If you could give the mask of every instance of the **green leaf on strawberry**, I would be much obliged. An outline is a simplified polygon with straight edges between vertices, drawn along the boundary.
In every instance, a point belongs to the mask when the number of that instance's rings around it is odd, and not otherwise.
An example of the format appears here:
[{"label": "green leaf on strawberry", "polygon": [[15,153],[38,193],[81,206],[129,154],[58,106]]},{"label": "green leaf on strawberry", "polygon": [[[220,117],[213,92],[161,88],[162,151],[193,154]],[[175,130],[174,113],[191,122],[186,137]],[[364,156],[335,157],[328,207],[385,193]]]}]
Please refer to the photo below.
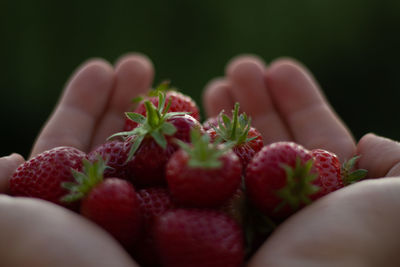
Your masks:
[{"label": "green leaf on strawberry", "polygon": [[175,126],[167,120],[173,117],[187,114],[187,112],[168,112],[170,105],[170,101],[166,106],[166,97],[165,93],[159,92],[158,93],[159,100],[156,108],[153,103],[148,100],[144,102],[147,116],[144,116],[140,114],[127,111],[126,116],[133,121],[139,124],[137,127],[130,131],[121,132],[111,135],[109,139],[120,136],[131,141],[133,144],[129,153],[128,161],[132,159],[133,156],[146,136],[151,136],[159,146],[165,149],[167,146],[166,136],[173,136],[177,130]]},{"label": "green leaf on strawberry", "polygon": [[253,140],[258,137],[248,138],[248,134],[251,128],[251,119],[244,113],[239,114],[239,103],[236,103],[233,110],[232,119],[231,119],[226,115],[222,113],[220,114],[222,121],[218,119],[218,127],[213,126],[213,128],[216,132],[224,141],[228,142],[232,142],[236,145],[244,144]]},{"label": "green leaf on strawberry", "polygon": [[151,90],[148,92],[148,96],[152,97],[156,97],[160,94],[158,93],[165,93],[170,90],[177,90],[173,88],[170,88],[170,83],[172,83],[168,80],[164,80],[166,81],[162,81],[156,88]]},{"label": "green leaf on strawberry", "polygon": [[86,159],[82,159],[83,167],[82,173],[72,169],[73,176],[76,182],[65,182],[61,184],[62,187],[69,190],[69,194],[61,198],[61,201],[68,203],[77,201],[85,197],[90,191],[93,188],[98,184],[103,181],[103,176],[104,172],[107,167],[104,160],[99,156],[97,161],[93,162],[93,163]]},{"label": "green leaf on strawberry", "polygon": [[349,160],[343,163],[341,171],[342,173],[342,179],[345,186],[349,185],[357,182],[362,179],[366,177],[368,171],[364,169],[358,169],[354,170],[357,160],[361,157],[359,156],[354,156]]},{"label": "green leaf on strawberry", "polygon": [[319,175],[311,172],[313,164],[313,160],[309,160],[303,165],[300,158],[296,158],[296,164],[294,168],[288,165],[284,164],[282,166],[286,173],[286,177],[287,181],[285,187],[281,189],[277,192],[278,196],[282,198],[281,204],[277,206],[276,210],[278,210],[285,205],[289,205],[293,210],[297,210],[302,204],[310,204],[311,200],[309,196],[319,191],[319,187],[312,184],[312,183]]},{"label": "green leaf on strawberry", "polygon": [[188,166],[195,168],[209,168],[209,169],[221,167],[222,163],[219,158],[228,151],[233,145],[229,143],[225,143],[222,147],[218,142],[210,143],[210,137],[206,134],[202,135],[198,129],[194,129],[190,131],[192,146],[180,140],[175,140],[185,152],[189,155],[189,159]]}]

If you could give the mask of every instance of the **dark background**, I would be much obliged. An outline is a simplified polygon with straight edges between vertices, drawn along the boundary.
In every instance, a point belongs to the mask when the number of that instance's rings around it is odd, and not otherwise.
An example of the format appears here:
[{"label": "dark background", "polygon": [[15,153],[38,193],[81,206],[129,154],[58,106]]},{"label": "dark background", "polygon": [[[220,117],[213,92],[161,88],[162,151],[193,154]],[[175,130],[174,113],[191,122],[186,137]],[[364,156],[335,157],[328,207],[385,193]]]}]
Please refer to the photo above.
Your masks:
[{"label": "dark background", "polygon": [[113,63],[121,54],[136,51],[146,54],[152,59],[156,69],[155,83],[167,78],[171,79],[174,85],[200,102],[202,89],[211,78],[222,75],[226,62],[237,54],[250,53],[260,55],[267,63],[280,56],[294,57],[304,63],[314,74],[338,113],[353,131],[357,139],[369,131],[399,140],[400,133],[398,113],[400,94],[399,82],[400,40],[400,1],[378,0],[325,1],[317,0],[304,1],[282,0],[234,1],[218,0],[190,1],[186,0],[164,1],[17,1],[0,1],[0,63],[1,156],[15,151],[27,156],[36,135],[52,110],[68,77],[79,64],[91,57],[102,57]]}]

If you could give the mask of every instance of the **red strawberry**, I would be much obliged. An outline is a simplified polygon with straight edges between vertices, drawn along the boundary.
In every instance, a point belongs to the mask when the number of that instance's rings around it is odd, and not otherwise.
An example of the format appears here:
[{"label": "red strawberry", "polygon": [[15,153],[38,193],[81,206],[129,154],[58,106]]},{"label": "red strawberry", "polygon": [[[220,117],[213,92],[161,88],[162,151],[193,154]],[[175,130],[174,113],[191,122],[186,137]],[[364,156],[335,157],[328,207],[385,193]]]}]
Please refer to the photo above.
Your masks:
[{"label": "red strawberry", "polygon": [[243,249],[243,240],[242,231],[234,221],[226,215],[220,212],[205,210],[191,210],[180,209],[168,211],[156,220],[154,231],[154,235],[160,258],[163,266],[184,267],[188,266],[193,267],[201,266],[214,267],[225,267],[242,266],[244,254]]},{"label": "red strawberry", "polygon": [[210,144],[208,135],[202,135],[197,131],[192,131],[192,140],[193,147],[181,142],[182,149],[173,154],[166,167],[166,178],[170,192],[176,202],[182,205],[193,207],[218,207],[228,200],[236,191],[239,187],[241,180],[241,175],[242,171],[240,162],[237,156],[227,147],[219,145]]},{"label": "red strawberry", "polygon": [[321,149],[315,149],[311,151],[314,158],[314,166],[319,170],[319,175],[317,179],[313,183],[321,189],[318,192],[309,197],[313,200],[315,200],[334,191],[344,187],[341,175],[341,166],[338,157],[334,153]]},{"label": "red strawberry", "polygon": [[73,181],[74,179],[71,170],[72,169],[79,171],[82,167],[82,160],[85,156],[85,153],[73,147],[56,147],[40,154],[27,161],[18,167],[10,181],[10,190],[12,195],[39,198],[50,201],[57,204],[70,207],[70,205],[60,202],[60,198],[66,194],[68,191],[61,187],[62,182]]},{"label": "red strawberry", "polygon": [[94,188],[91,191],[82,202],[80,211],[82,215],[97,223],[110,233],[119,241],[126,246],[132,245],[139,235],[141,221],[139,204],[134,187],[130,183],[125,180],[114,178],[110,178],[105,180]]},{"label": "red strawberry", "polygon": [[239,187],[233,195],[221,206],[219,210],[225,213],[237,222],[239,225],[243,226],[244,218],[246,210],[246,198],[244,190],[240,187]]},{"label": "red strawberry", "polygon": [[[188,96],[176,91],[166,89],[157,89],[151,94],[154,96],[151,96],[146,99],[153,103],[157,107],[159,99],[158,99],[157,95],[153,95],[158,91],[163,90],[168,90],[166,93],[166,101],[165,105],[167,105],[169,101],[171,101],[169,111],[172,112],[187,112],[198,121],[200,120],[199,109],[197,105],[193,99]],[[127,117],[125,121],[124,131],[129,131],[137,127],[138,124],[132,120]],[[134,111],[134,112],[146,116],[146,110],[144,102],[142,100]],[[159,86],[166,86],[164,83]]]},{"label": "red strawberry", "polygon": [[163,188],[149,188],[145,189],[139,190],[138,195],[140,205],[142,212],[143,220],[146,227],[150,226],[153,222],[155,218],[160,216],[162,214],[167,210],[172,209],[173,205],[171,197],[167,189]]},{"label": "red strawberry", "polygon": [[127,116],[134,120],[140,125],[131,131],[114,134],[112,137],[117,136],[124,136],[126,140],[133,144],[129,153],[129,158],[135,156],[128,164],[129,171],[133,178],[135,185],[144,186],[157,186],[165,184],[165,166],[172,153],[177,150],[177,146],[173,140],[176,138],[188,142],[191,128],[197,128],[201,129],[201,124],[190,116],[184,113],[174,112],[168,112],[164,109],[165,99],[165,95],[160,94],[159,107],[156,108],[150,101],[146,101],[147,117],[136,113],[127,113]]},{"label": "red strawberry", "polygon": [[134,184],[141,187],[146,186],[165,186],[166,183],[165,178],[165,167],[167,163],[171,156],[177,149],[176,145],[174,143],[168,142],[165,148],[161,147],[154,139],[148,136],[144,138],[136,152],[134,158],[129,162],[128,167]]},{"label": "red strawberry", "polygon": [[131,147],[131,143],[117,140],[113,140],[100,145],[98,147],[88,154],[86,158],[90,161],[93,162],[97,161],[99,155],[105,160],[108,167],[104,172],[104,178],[113,177],[117,177],[123,179],[130,179],[129,174],[127,169],[127,165],[128,153]]},{"label": "red strawberry", "polygon": [[332,152],[322,149],[315,149],[311,151],[314,158],[314,166],[318,169],[319,173],[318,178],[312,183],[321,189],[310,197],[313,201],[345,186],[356,182],[365,177],[367,172],[366,170],[360,169],[353,170],[357,160],[359,156],[356,156],[347,161],[341,167],[338,157]]},{"label": "red strawberry", "polygon": [[222,124],[221,116],[214,116],[216,117],[211,117],[209,118],[205,121],[204,121],[202,125],[203,125],[204,130],[208,131],[208,130],[213,128],[214,127],[218,127],[219,122],[221,122]]},{"label": "red strawberry", "polygon": [[247,167],[245,181],[248,195],[252,202],[263,212],[267,215],[273,218],[282,219],[287,217],[303,206],[311,202],[310,196],[318,191],[318,188],[312,184],[319,174],[313,164],[313,157],[310,151],[295,143],[289,142],[277,142],[264,147],[261,151],[257,153]]},{"label": "red strawberry", "polygon": [[173,208],[172,200],[168,190],[161,188],[149,188],[147,189],[143,189],[138,192],[138,197],[141,209],[143,220],[144,228],[140,239],[136,244],[132,250],[135,259],[140,265],[145,266],[156,266],[160,265],[156,252],[153,236],[151,231],[153,224],[154,220],[156,219],[169,209]]},{"label": "red strawberry", "polygon": [[222,138],[225,142],[229,142],[234,144],[233,151],[237,154],[241,161],[243,168],[245,168],[255,154],[260,151],[263,146],[263,140],[261,134],[255,128],[251,127],[251,120],[247,118],[246,114],[242,113],[239,117],[239,103],[235,103],[235,108],[232,113],[232,119],[229,119],[225,114],[221,113],[219,119],[217,119],[218,126],[217,127],[210,124],[211,128],[207,132],[214,141],[217,138]]},{"label": "red strawberry", "polygon": [[201,133],[204,133],[204,131],[201,124],[195,119],[191,116],[186,114],[184,115],[178,116],[174,116],[168,119],[167,122],[171,123],[177,130],[173,136],[173,138],[175,138],[185,142],[188,143],[190,142],[190,133],[192,129],[197,129],[201,131]]},{"label": "red strawberry", "polygon": [[120,243],[126,247],[132,246],[139,236],[141,228],[141,214],[139,202],[135,189],[128,181],[117,178],[110,178],[103,180],[103,173],[106,167],[101,157],[96,162],[92,163],[83,159],[84,168],[84,172],[75,172],[74,175],[77,183],[63,183],[63,187],[70,190],[70,194],[66,195],[61,201],[72,202],[81,200],[80,213],[87,218],[93,221],[106,230],[117,239]]}]

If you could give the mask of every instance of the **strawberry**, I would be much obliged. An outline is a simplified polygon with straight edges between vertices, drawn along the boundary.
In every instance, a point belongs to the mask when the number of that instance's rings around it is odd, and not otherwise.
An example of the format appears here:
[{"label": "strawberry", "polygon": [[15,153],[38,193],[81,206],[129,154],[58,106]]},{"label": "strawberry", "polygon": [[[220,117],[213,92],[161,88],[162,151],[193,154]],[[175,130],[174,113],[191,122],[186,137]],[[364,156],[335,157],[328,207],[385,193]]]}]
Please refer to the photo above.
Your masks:
[{"label": "strawberry", "polygon": [[60,186],[63,182],[72,181],[74,180],[71,170],[79,171],[82,167],[82,160],[85,156],[85,153],[75,148],[62,146],[54,148],[41,153],[19,166],[9,181],[11,194],[15,196],[23,196],[43,199],[67,207],[71,207],[71,205],[60,202],[60,198],[68,192]]},{"label": "strawberry", "polygon": [[347,161],[341,166],[339,159],[335,153],[322,149],[313,149],[311,152],[314,158],[314,164],[318,170],[319,174],[318,178],[312,183],[320,188],[320,190],[314,194],[309,197],[314,200],[326,195],[343,187],[358,181],[366,176],[367,171],[362,169],[353,170],[358,157],[356,156]]},{"label": "strawberry", "polygon": [[153,138],[149,137],[145,137],[138,148],[134,157],[129,163],[128,166],[134,184],[140,187],[144,187],[165,186],[166,182],[165,177],[165,167],[168,161],[172,155],[177,149],[176,145],[172,142],[168,142],[165,148],[161,147]]},{"label": "strawberry", "polygon": [[140,205],[142,212],[143,220],[146,228],[153,224],[154,219],[173,207],[172,199],[167,189],[163,188],[147,188],[145,189],[141,189],[138,193],[138,197]]},{"label": "strawberry", "polygon": [[246,198],[244,190],[240,187],[235,191],[235,193],[218,209],[221,211],[225,213],[232,218],[241,226],[243,225],[244,218],[246,206]]},{"label": "strawberry", "polygon": [[211,117],[204,121],[202,125],[203,125],[204,130],[207,131],[213,128],[214,127],[218,127],[219,122],[223,122],[221,120],[221,116],[214,116],[216,117]]},{"label": "strawberry", "polygon": [[171,197],[168,191],[164,188],[146,188],[148,189],[143,189],[138,192],[138,197],[142,214],[144,228],[141,235],[139,242],[137,242],[132,250],[132,253],[136,261],[142,266],[156,266],[160,265],[156,256],[156,250],[152,233],[153,222],[166,211],[172,209],[174,205],[173,205]]},{"label": "strawberry", "polygon": [[234,220],[221,212],[206,210],[193,210],[180,209],[168,211],[157,219],[154,226],[154,236],[162,266],[184,267],[188,266],[193,267],[201,266],[216,267],[224,266],[225,267],[242,266],[244,254],[243,247],[243,235],[241,230]]},{"label": "strawberry", "polygon": [[341,175],[341,166],[338,157],[332,152],[326,150],[320,149],[313,149],[311,152],[314,159],[314,164],[319,171],[319,175],[317,179],[313,183],[321,189],[310,197],[313,200],[315,200],[330,193],[343,187],[344,187]]},{"label": "strawberry", "polygon": [[229,117],[222,113],[219,115],[221,119],[216,119],[218,126],[211,125],[216,122],[209,123],[210,129],[207,131],[213,140],[217,138],[222,138],[224,142],[229,142],[234,144],[233,151],[237,154],[241,161],[242,165],[244,169],[255,154],[260,151],[263,146],[263,140],[261,135],[258,130],[251,126],[251,120],[247,117],[245,113],[239,114],[239,103],[236,103],[234,109],[232,113],[232,119],[229,119]]},{"label": "strawberry", "polygon": [[[170,100],[170,105],[169,112],[187,112],[198,121],[200,120],[199,109],[197,105],[193,99],[186,95],[174,90],[168,89],[168,83],[162,83],[158,88],[153,91],[151,91],[149,96],[142,100],[133,112],[146,116],[145,100],[149,100],[151,102],[156,106],[158,106],[159,101],[157,93],[160,91],[166,91],[166,105]],[[129,131],[137,127],[138,124],[134,121],[128,118],[126,118],[125,122],[124,131]]]},{"label": "strawberry", "polygon": [[256,206],[264,213],[272,218],[283,219],[287,217],[305,205],[311,202],[310,196],[317,192],[320,189],[312,183],[318,176],[317,168],[314,166],[312,153],[300,145],[292,142],[278,142],[266,146],[256,154],[247,167],[245,181],[248,196],[255,206]]},{"label": "strawberry", "polygon": [[167,121],[173,125],[177,130],[173,136],[173,138],[175,138],[184,142],[189,143],[191,137],[190,133],[192,129],[197,129],[202,133],[204,133],[204,131],[201,124],[195,119],[191,116],[186,114],[183,115],[170,117]]},{"label": "strawberry", "polygon": [[241,175],[242,171],[240,162],[237,156],[226,146],[218,145],[209,143],[209,136],[193,130],[191,139],[193,146],[180,142],[182,149],[173,154],[168,163],[166,169],[166,177],[169,190],[174,200],[179,204],[191,207],[216,207],[221,205],[229,199],[236,191],[239,187],[241,180]]},{"label": "strawberry", "polygon": [[130,179],[127,166],[128,153],[131,147],[131,143],[117,140],[113,140],[100,145],[88,154],[86,158],[90,161],[93,162],[97,161],[99,154],[104,161],[105,159],[107,167],[104,172],[104,178],[111,177],[116,177],[124,179]]},{"label": "strawberry", "polygon": [[201,124],[191,116],[181,112],[168,112],[169,104],[165,109],[165,95],[160,93],[159,96],[159,105],[157,108],[149,101],[145,101],[147,113],[146,117],[137,113],[127,113],[128,117],[137,122],[140,125],[131,131],[116,133],[110,137],[123,136],[127,142],[132,143],[128,158],[128,166],[130,174],[133,178],[134,184],[140,186],[159,186],[165,184],[165,166],[170,157],[178,148],[176,144],[173,140],[176,138],[185,141],[189,141],[190,131],[193,128],[201,129]]},{"label": "strawberry", "polygon": [[77,201],[81,201],[80,212],[83,216],[91,220],[96,223],[111,234],[117,240],[126,247],[132,246],[139,236],[141,228],[141,214],[139,201],[134,187],[128,181],[114,177],[103,180],[103,175],[104,171],[107,167],[100,156],[97,161],[93,163],[83,159],[83,172],[73,172],[77,183],[68,182],[61,185],[71,192],[62,198],[62,201],[69,203]]}]

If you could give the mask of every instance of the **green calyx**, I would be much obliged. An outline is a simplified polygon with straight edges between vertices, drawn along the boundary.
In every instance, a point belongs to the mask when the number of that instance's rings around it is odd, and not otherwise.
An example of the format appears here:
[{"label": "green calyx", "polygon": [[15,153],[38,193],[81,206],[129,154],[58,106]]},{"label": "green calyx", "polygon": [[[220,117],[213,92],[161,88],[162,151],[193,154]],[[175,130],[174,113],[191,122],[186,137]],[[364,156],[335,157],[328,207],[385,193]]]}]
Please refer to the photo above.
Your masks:
[{"label": "green calyx", "polygon": [[166,80],[162,82],[154,89],[149,91],[148,96],[152,97],[156,97],[160,94],[158,93],[166,93],[167,91],[174,90],[174,89],[170,87],[170,81],[168,80]]},{"label": "green calyx", "polygon": [[146,110],[146,117],[140,114],[131,112],[125,113],[128,118],[138,123],[139,126],[130,131],[121,132],[111,135],[108,139],[120,136],[126,140],[131,137],[132,145],[128,157],[128,161],[131,159],[139,147],[141,143],[146,136],[151,136],[156,142],[159,145],[165,150],[167,146],[167,141],[165,136],[173,136],[177,130],[175,126],[171,123],[167,122],[167,120],[175,116],[179,116],[187,114],[187,112],[168,112],[170,106],[170,102],[166,105],[166,94],[159,92],[159,98],[158,107],[155,107],[153,103],[148,100],[144,102]]},{"label": "green calyx", "polygon": [[355,183],[362,179],[366,177],[368,171],[364,169],[358,169],[354,170],[356,162],[361,157],[359,156],[354,156],[349,160],[343,163],[341,171],[342,177],[343,182],[345,186]]},{"label": "green calyx", "polygon": [[248,133],[251,127],[251,118],[248,118],[245,113],[239,114],[239,103],[236,103],[232,112],[232,120],[226,115],[221,112],[219,116],[223,120],[218,120],[218,127],[213,127],[217,134],[222,139],[227,142],[232,142],[236,145],[247,143],[256,138],[257,137],[248,138]]},{"label": "green calyx", "polygon": [[150,90],[147,94],[148,95],[141,95],[132,99],[132,103],[135,104],[137,104],[144,100],[146,96],[151,97],[156,97],[160,94],[158,93],[166,93],[167,91],[176,90],[175,88],[170,88],[170,81],[167,80],[162,82],[155,88]]},{"label": "green calyx", "polygon": [[206,134],[202,135],[198,129],[192,129],[191,132],[191,145],[190,145],[179,140],[175,140],[179,145],[189,156],[188,166],[195,168],[205,168],[210,169],[219,168],[223,165],[220,159],[221,156],[231,149],[232,145],[228,144],[210,143],[210,137]]},{"label": "green calyx", "polygon": [[279,211],[283,206],[288,205],[294,210],[296,210],[301,207],[302,204],[310,204],[312,200],[308,197],[315,193],[319,190],[318,186],[312,184],[313,181],[318,177],[318,173],[312,173],[313,160],[311,159],[303,164],[300,158],[296,158],[296,164],[294,168],[290,166],[286,165],[282,166],[286,173],[286,183],[285,187],[279,190],[277,194],[282,200],[281,204],[274,211]]},{"label": "green calyx", "polygon": [[105,161],[99,156],[97,160],[93,163],[83,158],[83,172],[79,172],[73,169],[72,168],[72,173],[76,183],[72,182],[65,182],[60,185],[63,187],[71,192],[65,196],[61,198],[61,202],[69,203],[74,202],[83,198],[98,184],[103,181],[103,174],[105,170],[109,166],[106,166]]}]

